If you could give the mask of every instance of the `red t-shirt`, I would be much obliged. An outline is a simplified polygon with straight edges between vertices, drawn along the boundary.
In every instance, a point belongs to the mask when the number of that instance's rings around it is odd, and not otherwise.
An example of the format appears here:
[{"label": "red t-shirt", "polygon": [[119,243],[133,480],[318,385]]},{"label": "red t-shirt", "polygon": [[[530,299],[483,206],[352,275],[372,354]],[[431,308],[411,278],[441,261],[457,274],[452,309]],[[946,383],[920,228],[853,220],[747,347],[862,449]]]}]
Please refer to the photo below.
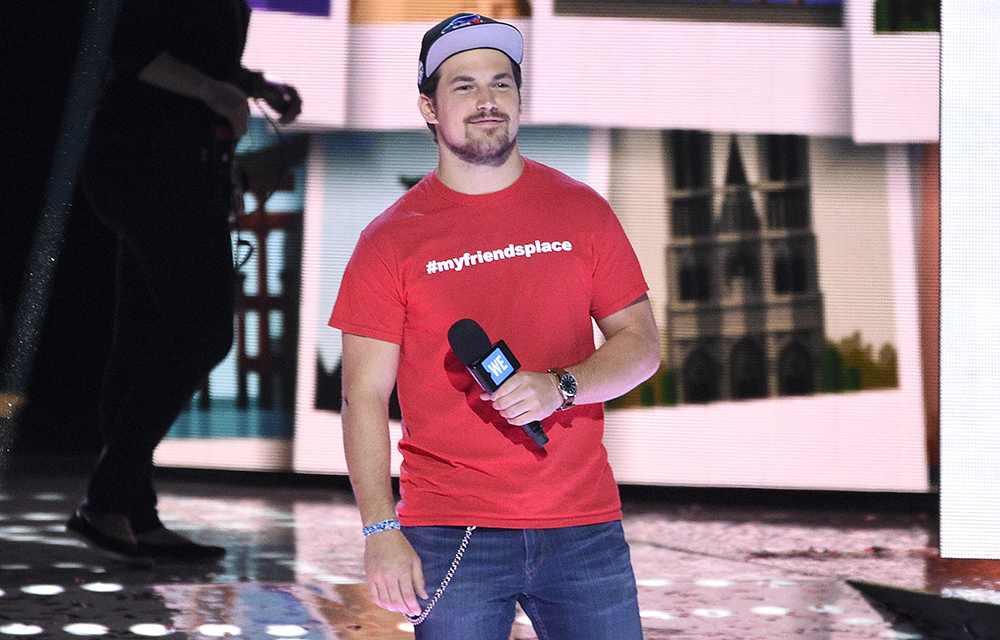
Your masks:
[{"label": "red t-shirt", "polygon": [[469,317],[481,325],[493,343],[503,339],[526,371],[541,371],[578,364],[595,351],[592,321],[616,313],[643,295],[648,289],[632,247],[609,204],[589,187],[541,164],[526,159],[523,175],[508,189],[485,195],[466,195],[447,188],[431,173],[364,229],[346,270],[329,324],[345,332],[399,344],[398,395],[403,417],[400,516],[403,525],[476,526],[508,528],[545,528],[584,525],[621,519],[620,499],[603,444],[603,406],[596,403],[557,412],[542,422],[550,441],[541,451],[518,426],[512,426],[478,396],[481,391],[471,375],[450,349],[446,333],[455,321]]}]

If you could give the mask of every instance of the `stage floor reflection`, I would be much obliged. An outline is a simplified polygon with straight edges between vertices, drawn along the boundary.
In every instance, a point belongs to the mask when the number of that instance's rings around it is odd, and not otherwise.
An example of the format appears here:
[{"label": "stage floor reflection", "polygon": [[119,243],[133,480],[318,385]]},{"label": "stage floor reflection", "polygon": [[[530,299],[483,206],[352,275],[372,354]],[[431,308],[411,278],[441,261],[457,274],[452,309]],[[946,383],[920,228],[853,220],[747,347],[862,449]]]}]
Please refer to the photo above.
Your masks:
[{"label": "stage floor reflection", "polygon": [[[289,480],[270,476],[227,474],[215,477],[170,470],[160,482],[160,510],[166,525],[198,540],[225,546],[229,553],[220,564],[201,567],[169,565],[135,569],[97,555],[65,532],[64,523],[81,496],[86,476],[39,459],[9,470],[0,486],[0,636],[141,638],[413,638],[413,627],[402,617],[371,605],[363,582],[361,522],[345,479]],[[986,600],[1000,588],[1000,583],[985,575],[967,575],[936,558],[936,515],[917,506],[876,508],[871,505],[763,504],[753,492],[720,494],[651,489],[625,490],[625,529],[632,551],[646,638],[796,638],[834,640],[930,637],[904,618],[877,609],[846,581],[855,580]],[[528,620],[519,614],[512,638],[536,638]]]}]

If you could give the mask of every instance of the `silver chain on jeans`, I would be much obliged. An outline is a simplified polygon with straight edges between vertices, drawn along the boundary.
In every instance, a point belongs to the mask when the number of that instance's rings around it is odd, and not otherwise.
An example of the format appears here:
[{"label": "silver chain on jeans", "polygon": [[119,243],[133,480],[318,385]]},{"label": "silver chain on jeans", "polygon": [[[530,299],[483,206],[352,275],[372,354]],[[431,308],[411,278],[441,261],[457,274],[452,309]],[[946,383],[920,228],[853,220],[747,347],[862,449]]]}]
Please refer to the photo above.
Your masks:
[{"label": "silver chain on jeans", "polygon": [[409,621],[414,625],[418,625],[424,621],[444,592],[451,580],[457,568],[468,545],[469,541],[476,526],[469,526],[466,530],[465,534],[452,563],[435,594],[420,614],[416,616],[411,616],[408,614],[404,614]]}]

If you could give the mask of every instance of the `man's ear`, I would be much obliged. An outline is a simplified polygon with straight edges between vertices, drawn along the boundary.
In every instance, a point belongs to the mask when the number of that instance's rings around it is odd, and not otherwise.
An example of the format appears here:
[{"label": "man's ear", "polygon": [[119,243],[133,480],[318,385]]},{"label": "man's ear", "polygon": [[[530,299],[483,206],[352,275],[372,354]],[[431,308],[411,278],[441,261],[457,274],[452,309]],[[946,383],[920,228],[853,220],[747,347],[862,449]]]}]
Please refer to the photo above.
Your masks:
[{"label": "man's ear", "polygon": [[436,114],[436,109],[433,100],[428,96],[424,94],[420,94],[418,98],[418,103],[417,105],[421,115],[428,124],[438,124]]}]

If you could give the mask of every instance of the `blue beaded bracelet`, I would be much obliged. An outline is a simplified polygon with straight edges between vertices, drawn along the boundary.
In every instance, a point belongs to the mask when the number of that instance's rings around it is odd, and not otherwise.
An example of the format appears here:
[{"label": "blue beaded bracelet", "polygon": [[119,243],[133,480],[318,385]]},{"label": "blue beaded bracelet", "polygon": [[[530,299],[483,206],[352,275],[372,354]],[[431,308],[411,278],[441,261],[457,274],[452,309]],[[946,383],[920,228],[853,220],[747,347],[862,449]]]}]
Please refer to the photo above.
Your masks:
[{"label": "blue beaded bracelet", "polygon": [[378,532],[390,530],[400,530],[401,526],[398,519],[392,518],[394,519],[389,519],[364,527],[362,531],[364,538]]}]

